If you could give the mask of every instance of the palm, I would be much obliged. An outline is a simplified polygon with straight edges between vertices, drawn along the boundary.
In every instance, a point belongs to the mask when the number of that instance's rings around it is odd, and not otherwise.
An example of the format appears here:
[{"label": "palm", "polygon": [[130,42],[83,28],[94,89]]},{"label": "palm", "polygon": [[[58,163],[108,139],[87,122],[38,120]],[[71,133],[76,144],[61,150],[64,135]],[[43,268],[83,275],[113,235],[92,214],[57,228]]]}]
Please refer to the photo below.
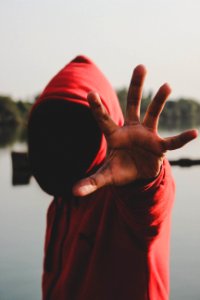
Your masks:
[{"label": "palm", "polygon": [[102,103],[98,94],[92,92],[88,96],[88,100],[93,113],[100,127],[106,138],[109,150],[109,153],[103,166],[93,175],[77,183],[74,188],[74,194],[80,196],[86,195],[96,190],[101,187],[109,184],[120,185],[126,184],[141,178],[145,179],[152,178],[158,175],[164,157],[164,153],[168,150],[178,149],[197,136],[197,130],[192,130],[184,132],[179,135],[163,139],[157,133],[157,128],[160,114],[169,95],[171,90],[168,84],[164,84],[158,91],[156,95],[150,104],[142,121],[140,121],[140,105],[142,94],[143,85],[146,73],[145,69],[141,64],[134,70],[129,89],[127,103],[126,121],[124,126],[120,127],[111,119]]},{"label": "palm", "polygon": [[[163,150],[162,145],[162,140],[155,132],[151,132],[142,125],[138,124],[139,125],[127,125],[124,127],[120,128],[113,138],[114,142],[108,143],[110,149],[112,149],[109,154],[107,160],[107,165],[109,169],[112,176],[112,182],[117,185],[125,184],[139,178],[152,178],[158,175],[160,168],[162,164],[164,148]],[[126,136],[129,137],[126,145]],[[115,143],[114,147],[112,147],[112,143]],[[150,144],[149,140],[153,141]],[[124,143],[123,140],[123,135],[124,137]]]}]

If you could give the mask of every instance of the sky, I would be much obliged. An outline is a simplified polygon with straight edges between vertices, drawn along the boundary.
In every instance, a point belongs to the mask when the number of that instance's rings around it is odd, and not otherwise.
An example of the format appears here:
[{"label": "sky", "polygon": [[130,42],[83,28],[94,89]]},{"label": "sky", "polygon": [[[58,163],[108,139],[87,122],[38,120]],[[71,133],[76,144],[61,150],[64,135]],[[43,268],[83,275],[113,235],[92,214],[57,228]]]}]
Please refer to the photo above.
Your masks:
[{"label": "sky", "polygon": [[115,88],[128,87],[133,68],[140,63],[144,64],[148,70],[148,74],[145,84],[145,92],[151,90],[155,93],[162,83],[168,82],[173,90],[171,98],[184,97],[200,100],[200,0],[194,0],[70,0],[0,0],[0,94],[10,95],[16,99],[30,99],[42,91],[50,79],[65,65],[78,54],[84,54],[91,58],[100,68]]}]

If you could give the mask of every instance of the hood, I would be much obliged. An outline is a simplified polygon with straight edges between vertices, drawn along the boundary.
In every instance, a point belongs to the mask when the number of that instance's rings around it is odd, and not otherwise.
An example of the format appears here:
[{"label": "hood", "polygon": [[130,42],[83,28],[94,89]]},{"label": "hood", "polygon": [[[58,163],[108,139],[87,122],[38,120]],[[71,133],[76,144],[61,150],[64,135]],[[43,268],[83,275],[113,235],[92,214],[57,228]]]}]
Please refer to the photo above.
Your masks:
[{"label": "hood", "polygon": [[[52,195],[60,195],[64,193],[63,189],[69,180],[64,170],[68,169],[68,174],[74,174],[73,179],[70,183],[69,186],[82,177],[98,168],[105,158],[107,149],[106,141],[90,111],[87,99],[87,95],[90,91],[94,91],[98,92],[106,109],[116,123],[121,126],[123,123],[123,117],[117,97],[113,89],[108,81],[103,74],[91,60],[84,56],[77,56],[59,72],[51,80],[33,106],[30,114],[28,128],[29,159],[33,174],[43,190]],[[62,161],[64,157],[68,157],[65,165]],[[60,172],[59,163],[63,168],[63,172]],[[74,136],[72,144],[68,141]],[[71,157],[68,154],[68,149],[71,149],[70,153]],[[75,158],[82,157],[80,161]],[[56,157],[61,157],[58,162]],[[84,161],[83,166],[80,162]],[[76,155],[73,155],[75,150]]]}]

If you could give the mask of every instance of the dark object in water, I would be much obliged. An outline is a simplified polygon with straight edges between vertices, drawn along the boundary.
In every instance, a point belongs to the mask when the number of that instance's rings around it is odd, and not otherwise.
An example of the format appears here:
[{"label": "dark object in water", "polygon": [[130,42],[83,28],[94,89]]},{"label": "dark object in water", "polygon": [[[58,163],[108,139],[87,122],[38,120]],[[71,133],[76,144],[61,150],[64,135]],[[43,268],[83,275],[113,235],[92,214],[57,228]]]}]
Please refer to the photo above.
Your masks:
[{"label": "dark object in water", "polygon": [[188,167],[194,166],[196,165],[200,165],[200,159],[195,159],[183,158],[181,159],[175,160],[171,160],[169,161],[172,166]]},{"label": "dark object in water", "polygon": [[17,185],[22,185],[29,184],[32,173],[31,175],[31,172],[28,158],[28,154],[25,152],[13,152],[15,151],[11,152],[12,164],[12,171],[13,169],[12,176],[12,183],[14,186]]}]

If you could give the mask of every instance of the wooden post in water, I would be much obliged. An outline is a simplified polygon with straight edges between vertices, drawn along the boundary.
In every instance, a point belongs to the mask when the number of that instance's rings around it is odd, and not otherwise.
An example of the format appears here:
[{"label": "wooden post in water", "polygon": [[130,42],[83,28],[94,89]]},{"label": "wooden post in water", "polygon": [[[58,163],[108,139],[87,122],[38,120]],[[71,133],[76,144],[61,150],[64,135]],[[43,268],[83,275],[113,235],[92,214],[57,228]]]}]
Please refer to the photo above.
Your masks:
[{"label": "wooden post in water", "polygon": [[28,157],[27,153],[23,152],[13,152],[15,151],[11,152],[12,164],[12,171],[13,169],[12,176],[12,184],[15,185],[24,185],[29,184],[31,175],[30,165],[29,164]]}]

